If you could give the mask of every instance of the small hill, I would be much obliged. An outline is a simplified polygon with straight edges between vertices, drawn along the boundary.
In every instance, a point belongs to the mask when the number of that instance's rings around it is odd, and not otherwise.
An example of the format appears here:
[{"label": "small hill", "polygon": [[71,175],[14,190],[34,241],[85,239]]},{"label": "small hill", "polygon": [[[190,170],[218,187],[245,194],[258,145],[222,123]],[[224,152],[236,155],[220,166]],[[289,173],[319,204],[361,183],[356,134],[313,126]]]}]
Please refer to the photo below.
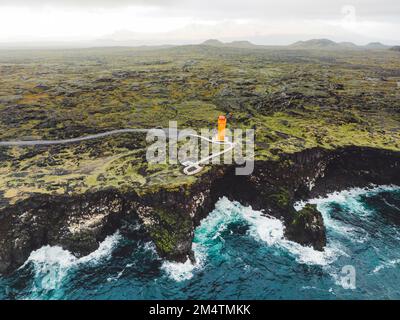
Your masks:
[{"label": "small hill", "polygon": [[234,42],[226,43],[225,45],[230,47],[241,48],[254,48],[258,47],[258,46],[248,41],[232,41]]},{"label": "small hill", "polygon": [[202,43],[202,45],[217,47],[221,47],[240,48],[257,48],[258,46],[248,41],[236,41],[225,43],[220,41],[216,39],[209,39]]},{"label": "small hill", "polygon": [[337,47],[345,48],[350,49],[355,49],[360,48],[357,45],[351,42],[339,42],[341,43],[337,43]]},{"label": "small hill", "polygon": [[386,49],[389,47],[379,42],[372,42],[365,45],[365,48],[370,49]]},{"label": "small hill", "polygon": [[395,46],[390,48],[391,51],[395,51],[400,52],[400,46]]},{"label": "small hill", "polygon": [[310,39],[312,40],[303,41],[299,41],[289,46],[291,47],[308,49],[311,48],[327,48],[334,47],[338,44],[337,43],[328,39]]},{"label": "small hill", "polygon": [[359,47],[353,43],[349,42],[344,42],[338,43],[328,39],[310,39],[312,40],[303,41],[299,41],[289,46],[289,47],[299,49],[310,49],[331,50],[354,49],[356,49]]},{"label": "small hill", "polygon": [[224,43],[216,39],[210,39],[205,41],[201,44],[203,45],[210,46],[214,46],[219,47],[224,46]]}]

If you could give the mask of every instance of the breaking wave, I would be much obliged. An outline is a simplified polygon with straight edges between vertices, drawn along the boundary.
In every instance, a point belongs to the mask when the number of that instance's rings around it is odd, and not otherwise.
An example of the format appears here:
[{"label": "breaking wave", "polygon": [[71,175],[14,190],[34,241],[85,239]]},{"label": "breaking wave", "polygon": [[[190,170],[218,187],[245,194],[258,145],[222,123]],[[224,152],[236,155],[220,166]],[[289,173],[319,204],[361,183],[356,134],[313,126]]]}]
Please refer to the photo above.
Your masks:
[{"label": "breaking wave", "polygon": [[[196,262],[176,263],[165,261],[158,256],[153,243],[139,237],[128,239],[117,233],[107,238],[96,251],[85,257],[77,258],[63,248],[47,246],[33,252],[26,263],[10,278],[0,278],[0,299],[173,299],[321,299],[400,298],[398,271],[400,263],[400,186],[373,186],[365,189],[356,188],[330,194],[325,197],[306,201],[317,206],[323,217],[327,232],[327,247],[321,252],[285,239],[283,222],[264,213],[223,198],[218,201],[215,208],[194,231],[193,249]],[[343,287],[342,269],[346,266],[353,266],[356,273],[355,289],[348,290]],[[300,209],[306,204],[298,202],[295,209]]]},{"label": "breaking wave", "polygon": [[192,263],[189,259],[184,263],[180,263],[168,261],[164,261],[162,265],[162,269],[173,279],[177,282],[191,279],[193,276],[195,271],[200,270],[204,266],[205,260],[205,255],[203,251],[197,244],[193,244],[193,249],[195,256],[196,262]]},{"label": "breaking wave", "polygon": [[[248,229],[247,233],[256,240],[264,242],[267,246],[273,246],[287,251],[292,254],[299,263],[322,265],[326,265],[333,261],[341,252],[336,246],[328,246],[323,252],[315,250],[311,247],[305,247],[284,238],[284,226],[281,220],[265,214],[261,211],[256,211],[249,207],[245,207],[237,202],[232,202],[224,197],[216,205],[216,209],[210,214],[196,231],[195,241],[199,241],[203,245],[208,243],[209,239],[213,239],[218,238],[222,230],[226,228],[229,223],[244,222],[248,225]],[[216,248],[212,248],[214,251]]]},{"label": "breaking wave", "polygon": [[163,262],[163,268],[174,280],[179,281],[188,280],[192,278],[194,273],[204,267],[208,256],[216,256],[221,255],[221,249],[224,244],[223,232],[232,224],[239,223],[243,223],[248,227],[247,234],[256,240],[262,242],[267,246],[273,246],[289,252],[296,260],[299,263],[321,265],[327,265],[336,259],[337,256],[344,253],[340,250],[338,245],[328,245],[324,251],[318,251],[310,247],[305,247],[284,238],[284,225],[279,219],[265,214],[261,211],[255,211],[250,207],[246,207],[237,202],[233,202],[224,197],[216,203],[215,210],[206,217],[195,231],[193,249],[196,259],[196,264],[192,264],[189,259],[185,263]]},{"label": "breaking wave", "polygon": [[64,278],[68,276],[71,271],[83,265],[94,265],[105,259],[109,258],[113,249],[121,238],[120,234],[118,232],[113,235],[107,237],[104,241],[100,243],[98,249],[86,256],[78,258],[68,251],[58,246],[45,246],[31,253],[25,264],[20,269],[32,266],[34,272],[32,289],[31,287],[32,294],[29,298],[37,299],[51,291],[57,290],[62,286]]}]

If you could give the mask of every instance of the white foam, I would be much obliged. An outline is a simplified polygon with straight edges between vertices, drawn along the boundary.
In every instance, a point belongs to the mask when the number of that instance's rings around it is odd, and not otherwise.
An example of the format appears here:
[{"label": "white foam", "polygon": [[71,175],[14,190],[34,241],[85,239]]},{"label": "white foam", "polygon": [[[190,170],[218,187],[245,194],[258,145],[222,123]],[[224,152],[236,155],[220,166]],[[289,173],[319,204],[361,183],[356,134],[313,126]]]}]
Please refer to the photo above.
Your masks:
[{"label": "white foam", "polygon": [[398,211],[400,211],[400,208],[397,206],[393,204],[392,204],[385,199],[382,199],[384,203],[388,206],[389,206],[394,209]]},{"label": "white foam", "polygon": [[279,220],[270,216],[263,216],[262,212],[253,210],[249,207],[243,207],[242,212],[244,219],[249,223],[250,227],[249,233],[254,237],[259,237],[263,241],[265,241],[268,245],[272,245],[282,241],[284,237],[284,228],[283,223]]},{"label": "white foam", "polygon": [[249,234],[255,238],[265,242],[270,246],[274,245],[288,251],[295,256],[297,262],[304,264],[327,265],[334,261],[339,255],[343,255],[344,253],[336,243],[330,244],[322,251],[318,251],[311,247],[303,246],[297,243],[284,238],[284,225],[279,219],[266,215],[259,211],[255,211],[248,207],[243,207],[242,212],[243,216],[250,226]]},{"label": "white foam", "polygon": [[[231,201],[224,196],[216,203],[215,208],[201,223],[196,231],[193,245],[197,262],[194,266],[189,260],[184,263],[174,263],[165,261],[162,267],[170,277],[177,281],[188,280],[192,278],[195,271],[204,267],[207,255],[212,250],[220,250],[213,240],[222,239],[221,235],[229,224],[241,220],[246,221],[249,226],[249,235],[258,240],[264,242],[269,246],[275,246],[285,250],[295,257],[297,263],[312,265],[328,266],[340,256],[348,256],[345,249],[339,242],[329,241],[323,252],[310,248],[284,238],[284,224],[278,219],[255,210],[250,207],[244,207],[240,203]],[[323,198],[312,199],[306,202],[297,202],[295,207],[298,211],[308,203],[316,204],[322,214],[326,227],[352,238],[355,229],[337,220],[331,218],[329,214],[329,204],[335,202],[347,206],[361,215],[369,213],[359,200],[359,196],[365,194],[375,194],[385,191],[392,191],[399,190],[400,186],[391,185],[373,186],[369,188],[355,188],[330,194]],[[362,242],[366,240],[366,236],[362,237],[358,236],[354,241]]]},{"label": "white foam", "polygon": [[[270,246],[276,246],[291,253],[295,258],[298,263],[308,264],[325,265],[329,264],[335,260],[340,255],[346,254],[341,249],[337,243],[330,243],[323,252],[315,250],[311,247],[306,247],[284,238],[284,226],[281,220],[274,217],[267,215],[260,211],[256,211],[249,207],[242,206],[237,202],[232,202],[225,198],[221,198],[216,206],[216,209],[205,220],[200,227],[205,223],[208,231],[212,232],[213,228],[223,221],[225,226],[229,223],[241,218],[248,223],[249,227],[248,233],[254,238],[260,241],[266,242]],[[205,234],[202,238],[206,236]]]},{"label": "white foam", "polygon": [[126,270],[127,269],[131,268],[134,265],[131,263],[127,264],[126,265],[120,272],[118,272],[116,276],[114,276],[107,278],[108,283],[109,282],[113,281],[117,281],[123,274]]},{"label": "white foam", "polygon": [[59,288],[64,278],[72,268],[74,268],[81,264],[94,264],[105,258],[109,257],[111,252],[121,237],[118,232],[113,235],[108,237],[100,244],[98,249],[86,256],[78,258],[68,251],[58,246],[44,246],[39,249],[32,252],[26,262],[21,268],[30,263],[33,265],[35,274],[34,277],[34,286],[31,290],[35,292],[41,290],[47,291]]},{"label": "white foam", "polygon": [[145,243],[144,244],[143,246],[144,250],[145,250],[152,253],[152,254],[157,255],[157,252],[156,247],[154,243],[154,242],[149,241]]},{"label": "white foam", "polygon": [[194,265],[188,258],[186,262],[182,263],[168,261],[164,261],[161,268],[166,272],[168,276],[178,282],[189,280],[193,277],[195,271],[200,269],[203,267],[206,257],[204,253],[204,248],[201,248],[201,246],[193,242],[193,250],[195,254],[196,263]]},{"label": "white foam", "polygon": [[329,242],[322,252],[314,249],[313,247],[303,246],[295,242],[284,239],[280,245],[288,250],[292,254],[296,257],[296,262],[303,264],[315,265],[326,266],[330,264],[336,260],[339,256],[343,256],[347,255],[344,250],[339,243],[335,242]]},{"label": "white foam", "polygon": [[302,209],[307,203],[319,205],[327,204],[332,202],[336,203],[343,204],[349,203],[354,204],[354,209],[361,213],[366,211],[365,207],[357,201],[357,204],[354,200],[358,200],[361,195],[374,195],[385,191],[389,192],[396,191],[400,190],[400,186],[394,185],[380,185],[382,186],[371,185],[370,187],[362,188],[353,188],[345,190],[339,192],[335,192],[331,193],[324,197],[315,198],[307,201],[300,201],[295,204],[295,209],[298,210]]},{"label": "white foam", "polygon": [[121,239],[122,238],[119,232],[117,230],[117,232],[110,236],[106,237],[104,241],[100,243],[98,249],[88,255],[81,258],[77,260],[77,263],[82,264],[95,264],[102,260],[106,258],[109,258],[111,253],[117,244]]},{"label": "white foam", "polygon": [[400,259],[396,259],[385,262],[378,266],[373,270],[373,273],[377,273],[386,268],[391,268],[396,267],[396,265],[400,264]]},{"label": "white foam", "polygon": [[49,246],[45,246],[33,252],[32,252],[27,261],[33,263],[35,275],[34,278],[34,284],[32,290],[34,292],[40,290],[38,289],[47,291],[58,288],[66,275],[70,267],[76,264],[77,258],[67,251],[57,246],[53,247]]},{"label": "white foam", "polygon": [[237,211],[234,203],[230,202],[227,198],[222,198],[216,203],[215,208],[206,218],[202,220],[200,226],[196,229],[194,241],[192,245],[196,261],[193,265],[189,259],[184,263],[179,263],[168,261],[163,261],[162,268],[167,274],[167,275],[176,281],[182,281],[191,279],[196,271],[201,270],[205,264],[208,252],[213,249],[214,241],[218,238],[222,239],[221,234],[226,228],[229,223],[234,221],[236,217]]},{"label": "white foam", "polygon": [[[355,227],[351,227],[338,220],[331,218],[329,211],[330,211],[330,204],[335,203],[344,206],[361,217],[369,216],[371,213],[362,203],[360,196],[365,195],[375,195],[384,192],[400,191],[400,187],[396,185],[383,185],[379,186],[371,185],[370,187],[364,188],[354,188],[329,194],[325,197],[311,199],[305,202],[299,202],[295,204],[295,209],[300,210],[308,203],[317,205],[318,210],[321,212],[326,228],[330,229],[347,237],[356,242],[365,242],[370,237],[364,231]],[[318,262],[318,264],[328,264],[333,261],[339,255],[347,255],[339,243],[334,244],[328,242],[328,246],[325,248],[324,253],[317,252],[300,247],[299,249],[298,244],[290,243],[292,253],[298,250],[301,250],[300,258],[307,262]],[[355,231],[358,231],[357,236],[355,236]],[[378,266],[376,270],[380,270]],[[364,235],[359,234],[364,233]]]},{"label": "white foam", "polygon": [[[370,187],[364,188],[354,188],[338,192],[334,192],[324,197],[317,198],[306,201],[300,201],[295,204],[295,210],[301,210],[307,203],[311,204],[315,204],[322,215],[327,229],[331,229],[357,242],[363,242],[368,239],[368,235],[366,234],[362,237],[360,237],[359,233],[363,233],[363,230],[355,227],[351,227],[340,221],[335,219],[332,219],[329,213],[331,204],[335,203],[345,207],[352,212],[356,214],[361,218],[370,216],[373,212],[364,206],[360,198],[363,195],[369,196],[370,195],[375,195],[382,192],[388,191],[388,192],[400,190],[400,187],[395,185],[385,185],[379,186],[371,185]],[[358,233],[357,237],[355,237],[356,230]]]}]

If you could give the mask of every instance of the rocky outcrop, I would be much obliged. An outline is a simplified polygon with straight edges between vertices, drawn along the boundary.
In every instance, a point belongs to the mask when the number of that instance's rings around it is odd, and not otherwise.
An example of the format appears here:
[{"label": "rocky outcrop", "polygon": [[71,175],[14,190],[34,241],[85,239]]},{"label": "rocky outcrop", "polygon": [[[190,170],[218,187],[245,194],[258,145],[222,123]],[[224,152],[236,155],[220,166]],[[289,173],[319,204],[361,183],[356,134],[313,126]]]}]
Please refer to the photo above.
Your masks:
[{"label": "rocky outcrop", "polygon": [[284,221],[285,227],[285,236],[289,239],[308,246],[312,246],[317,250],[322,250],[326,243],[326,236],[322,216],[315,207],[309,206],[298,212],[293,208],[296,201],[324,195],[334,191],[355,187],[363,187],[373,184],[400,184],[400,153],[377,149],[354,147],[348,147],[332,151],[317,148],[290,155],[282,155],[280,161],[274,161],[256,162],[253,174],[249,176],[235,176],[234,169],[230,169],[219,179],[214,182],[212,191],[213,203],[221,196],[225,195],[246,205],[250,205],[257,210],[261,210]]},{"label": "rocky outcrop", "polygon": [[146,233],[142,236],[150,237],[154,242],[161,256],[172,260],[184,262],[189,258],[193,259],[191,250],[194,226],[197,217],[206,215],[212,208],[210,193],[211,177],[218,177],[218,171],[204,176],[199,183],[192,185],[190,189],[185,187],[175,190],[161,190],[141,196],[137,195],[134,191],[123,193],[110,189],[78,196],[74,195],[56,196],[37,196],[20,202],[0,211],[0,273],[7,273],[22,265],[29,256],[31,252],[45,245],[58,245],[78,256],[86,255],[98,248],[99,244],[107,236],[119,230],[128,236],[138,232],[137,222],[144,227]]},{"label": "rocky outcrop", "polygon": [[60,197],[38,196],[1,211],[0,220],[0,272],[10,271],[24,263],[31,251],[35,250],[44,245],[59,245],[70,250],[78,256],[87,254],[97,249],[99,241],[102,241],[107,233],[107,228],[114,229],[118,226],[114,222],[122,220],[123,216],[129,214],[129,210],[124,209],[122,198],[114,192],[106,190],[95,194],[88,194],[78,197],[64,196]]},{"label": "rocky outcrop", "polygon": [[182,262],[193,258],[191,249],[194,229],[211,210],[218,199],[223,196],[233,199],[281,219],[286,226],[285,233],[286,237],[303,245],[311,246],[322,251],[326,243],[325,229],[322,217],[315,206],[307,206],[299,212],[294,209],[294,203],[298,200],[321,195],[332,191],[355,186],[365,186],[371,183],[379,184],[400,183],[400,154],[383,150],[351,147],[332,151],[321,149],[313,149],[290,155],[281,155],[281,161],[256,161],[253,175],[236,177],[234,167],[215,167],[200,177],[195,184],[171,190],[162,189],[140,196],[133,190],[123,193],[111,189],[77,196],[36,196],[6,208],[0,212],[0,273],[9,272],[24,263],[32,251],[44,245],[59,245],[78,256],[86,255],[97,248],[99,243],[108,235],[118,230],[127,235],[136,233],[137,229],[131,226],[139,224],[144,227],[145,235],[153,240],[160,255],[168,259]]},{"label": "rocky outcrop", "polygon": [[308,204],[302,209],[296,213],[294,219],[288,225],[286,228],[286,237],[291,240],[295,241],[302,245],[307,246],[313,246],[317,250],[322,251],[326,245],[326,232],[321,213],[317,209],[315,205]]}]

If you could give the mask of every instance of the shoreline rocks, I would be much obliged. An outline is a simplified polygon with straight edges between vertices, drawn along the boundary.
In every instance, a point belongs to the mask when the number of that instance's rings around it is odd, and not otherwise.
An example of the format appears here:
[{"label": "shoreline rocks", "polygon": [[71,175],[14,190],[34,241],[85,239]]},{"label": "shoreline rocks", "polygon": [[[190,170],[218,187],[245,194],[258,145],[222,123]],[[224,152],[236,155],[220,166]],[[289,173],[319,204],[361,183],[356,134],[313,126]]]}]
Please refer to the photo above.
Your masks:
[{"label": "shoreline rocks", "polygon": [[192,243],[195,227],[213,210],[215,202],[223,196],[267,213],[282,220],[285,226],[285,235],[288,239],[321,251],[326,244],[326,232],[321,214],[315,206],[309,205],[297,212],[293,206],[296,201],[324,195],[331,192],[353,187],[364,187],[370,184],[393,184],[400,183],[400,153],[385,150],[359,147],[348,147],[333,151],[317,148],[289,155],[281,155],[280,161],[256,161],[253,174],[246,176],[236,176],[234,166],[214,167],[204,174],[192,185],[171,190],[163,189],[139,196],[133,189],[123,193],[111,189],[80,195],[47,196],[39,195],[19,202],[0,211],[0,273],[11,272],[23,264],[31,252],[45,245],[59,245],[79,257],[96,250],[100,242],[118,229],[128,236],[134,234],[137,230],[129,226],[140,224],[145,231],[145,236],[153,240],[160,255],[166,259],[183,262],[189,259],[193,260]]}]

